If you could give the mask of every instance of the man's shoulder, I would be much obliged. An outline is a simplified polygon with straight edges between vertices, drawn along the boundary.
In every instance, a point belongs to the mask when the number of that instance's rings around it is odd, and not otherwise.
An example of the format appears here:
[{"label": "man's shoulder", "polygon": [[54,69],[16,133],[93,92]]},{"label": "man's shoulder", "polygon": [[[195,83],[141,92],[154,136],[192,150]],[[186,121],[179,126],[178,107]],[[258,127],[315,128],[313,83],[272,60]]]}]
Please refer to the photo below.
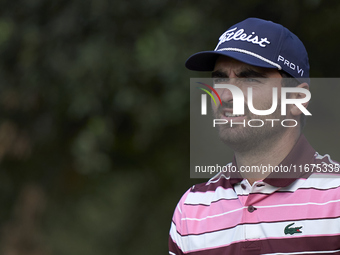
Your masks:
[{"label": "man's shoulder", "polygon": [[339,165],[339,162],[331,158],[332,157],[328,154],[321,155],[320,153],[316,152],[315,153],[314,158],[316,163],[324,163],[335,164]]},{"label": "man's shoulder", "polygon": [[230,178],[222,173],[219,173],[208,181],[194,185],[186,191],[180,200],[178,204],[178,208],[182,217],[188,209],[191,212],[197,210],[203,210],[203,208],[208,209],[209,206],[214,203],[221,200],[232,200],[238,198],[230,182]]},{"label": "man's shoulder", "polygon": [[225,189],[232,188],[232,186],[230,182],[230,176],[225,175],[224,173],[220,172],[210,179],[208,181],[194,185],[191,187],[190,192],[207,192],[216,191],[216,189],[221,188]]},{"label": "man's shoulder", "polygon": [[304,167],[308,170],[311,171],[312,175],[321,177],[325,175],[326,176],[334,176],[334,178],[340,177],[340,165],[338,161],[332,159],[329,154],[322,155],[317,152],[316,151],[314,157],[314,161],[307,169],[305,165]]},{"label": "man's shoulder", "polygon": [[[338,190],[340,187],[340,166],[339,162],[332,159],[329,154],[322,155],[317,152],[316,151],[312,159],[308,163],[296,166],[302,174],[300,179],[299,177],[293,184],[288,187],[282,189],[282,191],[292,189],[291,191],[300,190],[304,191],[309,190],[318,190],[322,191],[331,190]],[[340,194],[338,191],[334,194]]]}]

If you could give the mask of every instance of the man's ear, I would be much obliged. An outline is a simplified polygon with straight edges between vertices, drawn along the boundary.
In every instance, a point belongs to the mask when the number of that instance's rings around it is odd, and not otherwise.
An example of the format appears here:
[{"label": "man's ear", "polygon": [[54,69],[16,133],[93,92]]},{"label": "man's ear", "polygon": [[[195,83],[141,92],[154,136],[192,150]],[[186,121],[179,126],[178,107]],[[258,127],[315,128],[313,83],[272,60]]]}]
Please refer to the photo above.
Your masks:
[{"label": "man's ear", "polygon": [[[296,105],[292,105],[290,111],[293,116],[297,116],[301,114],[302,114],[302,112]],[[297,92],[298,93],[293,93],[291,94],[291,98],[296,99],[301,99],[306,97],[306,94]],[[309,91],[309,85],[306,83],[302,83],[295,87],[297,88],[301,88],[305,89]],[[308,102],[302,103],[302,106],[307,109],[307,107],[309,103],[309,100]]]}]

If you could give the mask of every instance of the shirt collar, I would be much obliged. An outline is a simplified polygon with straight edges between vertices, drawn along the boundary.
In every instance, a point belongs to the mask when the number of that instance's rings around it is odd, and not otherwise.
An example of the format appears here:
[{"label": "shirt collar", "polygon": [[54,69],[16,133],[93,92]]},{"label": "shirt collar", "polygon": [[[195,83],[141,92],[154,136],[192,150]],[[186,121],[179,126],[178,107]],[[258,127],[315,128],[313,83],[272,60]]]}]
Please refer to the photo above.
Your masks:
[{"label": "shirt collar", "polygon": [[[299,166],[305,167],[304,165],[313,163],[314,156],[316,152],[313,148],[309,143],[303,134],[299,138],[294,146],[290,152],[279,165],[286,166],[290,169],[290,173],[278,172],[273,172],[266,178],[263,181],[273,186],[280,187],[286,187],[293,183],[296,179],[301,178],[306,178],[311,174],[309,173],[301,172]],[[242,181],[243,179],[239,171],[231,174],[230,179],[230,183],[233,185]],[[232,165],[237,167],[235,156],[233,157]],[[289,173],[289,179],[284,177]],[[295,166],[296,171],[293,170]]]}]

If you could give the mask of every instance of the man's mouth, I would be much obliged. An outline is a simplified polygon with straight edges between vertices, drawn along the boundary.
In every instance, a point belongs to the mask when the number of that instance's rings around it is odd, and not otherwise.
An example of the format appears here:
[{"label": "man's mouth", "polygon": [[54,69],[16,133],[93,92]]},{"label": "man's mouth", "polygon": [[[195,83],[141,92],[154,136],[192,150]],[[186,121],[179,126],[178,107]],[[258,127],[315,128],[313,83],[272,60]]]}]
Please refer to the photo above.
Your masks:
[{"label": "man's mouth", "polygon": [[220,118],[225,118],[231,120],[231,119],[235,119],[235,121],[239,121],[246,117],[247,115],[247,113],[239,114],[233,114],[233,105],[231,104],[223,103],[223,105],[220,105],[218,109],[218,111]]},{"label": "man's mouth", "polygon": [[233,114],[229,112],[224,112],[224,116],[229,117],[241,117],[245,115]]}]

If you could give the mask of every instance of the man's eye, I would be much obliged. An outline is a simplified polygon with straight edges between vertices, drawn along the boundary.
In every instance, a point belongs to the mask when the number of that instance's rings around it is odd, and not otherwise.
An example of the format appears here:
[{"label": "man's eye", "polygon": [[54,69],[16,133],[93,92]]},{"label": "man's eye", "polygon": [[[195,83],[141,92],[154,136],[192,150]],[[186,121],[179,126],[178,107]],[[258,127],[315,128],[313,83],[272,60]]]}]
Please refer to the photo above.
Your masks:
[{"label": "man's eye", "polygon": [[244,79],[246,82],[253,83],[259,83],[261,82],[257,79],[253,78],[246,78]]},{"label": "man's eye", "polygon": [[227,83],[228,82],[228,78],[214,78],[214,82],[215,84],[218,83]]}]

